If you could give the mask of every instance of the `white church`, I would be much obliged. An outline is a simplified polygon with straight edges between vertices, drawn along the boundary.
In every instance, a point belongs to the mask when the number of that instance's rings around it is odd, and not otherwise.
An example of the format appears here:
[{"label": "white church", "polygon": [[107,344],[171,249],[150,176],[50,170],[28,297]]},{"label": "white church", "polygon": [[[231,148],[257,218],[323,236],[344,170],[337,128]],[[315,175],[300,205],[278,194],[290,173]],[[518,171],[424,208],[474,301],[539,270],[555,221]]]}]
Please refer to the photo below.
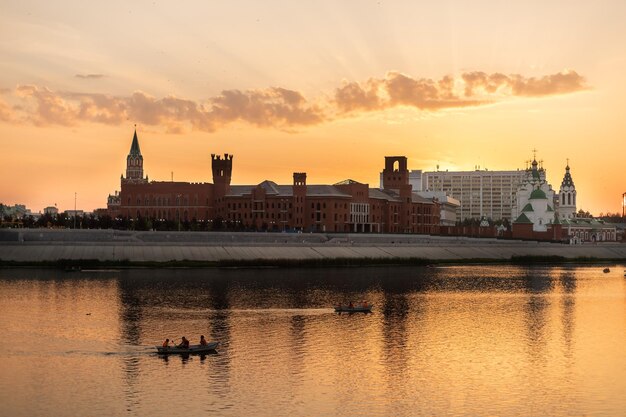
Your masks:
[{"label": "white church", "polygon": [[513,223],[518,224],[532,224],[532,232],[547,232],[549,227],[560,225],[563,232],[563,239],[574,243],[606,241],[613,241],[617,238],[615,226],[593,218],[577,217],[576,206],[576,188],[570,172],[569,160],[565,168],[565,172],[558,194],[553,190],[551,185],[547,182],[545,169],[533,158],[531,165],[526,171],[525,177],[517,191],[517,210],[518,216]]},{"label": "white church", "polygon": [[555,202],[558,198],[551,186],[546,179],[546,172],[544,168],[540,166],[534,158],[530,168],[526,170],[526,175],[519,187],[517,191],[517,212],[519,215],[515,222],[518,223],[533,223],[533,231],[538,231],[543,232],[547,230],[547,225],[552,223],[555,218]]}]

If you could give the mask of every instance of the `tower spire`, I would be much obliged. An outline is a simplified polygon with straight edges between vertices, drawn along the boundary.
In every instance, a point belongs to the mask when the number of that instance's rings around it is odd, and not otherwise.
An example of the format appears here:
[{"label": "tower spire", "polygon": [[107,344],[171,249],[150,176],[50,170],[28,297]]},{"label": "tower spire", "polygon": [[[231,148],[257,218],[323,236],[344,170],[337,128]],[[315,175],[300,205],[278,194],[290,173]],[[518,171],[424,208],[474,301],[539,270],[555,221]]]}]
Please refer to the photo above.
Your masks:
[{"label": "tower spire", "polygon": [[135,128],[131,146],[130,151],[127,157],[126,177],[125,181],[136,182],[147,182],[147,178],[144,180],[143,163],[143,158],[140,150],[136,128],[135,124]]},{"label": "tower spire", "polygon": [[136,123],[135,126],[134,134],[131,146],[130,153],[128,154],[135,156],[140,156],[141,154],[140,148],[139,146],[136,128]]}]

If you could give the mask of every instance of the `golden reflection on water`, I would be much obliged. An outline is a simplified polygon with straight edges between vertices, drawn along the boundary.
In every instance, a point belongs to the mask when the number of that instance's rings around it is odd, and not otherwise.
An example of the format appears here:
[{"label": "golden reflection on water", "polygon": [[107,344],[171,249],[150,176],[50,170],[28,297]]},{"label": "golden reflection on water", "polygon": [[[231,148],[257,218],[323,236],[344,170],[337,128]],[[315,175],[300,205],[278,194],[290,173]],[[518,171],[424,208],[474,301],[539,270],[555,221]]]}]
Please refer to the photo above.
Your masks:
[{"label": "golden reflection on water", "polygon": [[[10,342],[0,356],[0,400],[7,415],[166,415],[181,411],[192,414],[321,416],[354,415],[616,415],[626,408],[626,361],[622,352],[626,338],[626,280],[618,274],[604,275],[598,267],[569,267],[462,266],[438,268],[382,268],[306,270],[214,270],[130,271],[68,274],[56,271],[0,270],[0,333]],[[166,337],[175,338],[185,335],[193,342],[202,334],[221,343],[217,355],[159,358],[152,348]],[[364,298],[375,304],[374,314],[336,315],[330,308],[334,302]]]}]

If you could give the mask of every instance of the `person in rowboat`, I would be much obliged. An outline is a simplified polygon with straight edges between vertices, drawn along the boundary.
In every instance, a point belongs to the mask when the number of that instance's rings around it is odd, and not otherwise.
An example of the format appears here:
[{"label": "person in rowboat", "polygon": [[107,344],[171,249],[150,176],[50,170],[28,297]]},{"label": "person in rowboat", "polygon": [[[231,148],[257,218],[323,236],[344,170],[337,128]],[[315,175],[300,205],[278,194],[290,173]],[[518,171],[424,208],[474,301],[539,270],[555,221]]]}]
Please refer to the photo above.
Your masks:
[{"label": "person in rowboat", "polygon": [[204,336],[202,334],[200,337],[200,345],[202,346],[206,346],[208,344]]},{"label": "person in rowboat", "polygon": [[162,347],[166,348],[169,347],[169,340],[170,342],[169,338],[165,338],[167,339],[163,342]]},{"label": "person in rowboat", "polygon": [[184,336],[182,336],[182,338],[181,343],[176,347],[182,348],[186,348],[188,349],[190,344],[189,340]]}]

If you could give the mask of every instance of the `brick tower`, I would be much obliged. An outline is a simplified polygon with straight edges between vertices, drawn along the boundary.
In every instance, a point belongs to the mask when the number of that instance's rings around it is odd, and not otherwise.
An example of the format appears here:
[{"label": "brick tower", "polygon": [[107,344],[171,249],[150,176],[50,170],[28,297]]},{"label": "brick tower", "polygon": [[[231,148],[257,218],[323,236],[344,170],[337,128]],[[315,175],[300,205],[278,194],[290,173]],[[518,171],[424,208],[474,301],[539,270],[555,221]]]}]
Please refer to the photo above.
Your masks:
[{"label": "brick tower", "polygon": [[306,187],[306,173],[293,173],[293,227],[301,231],[304,227],[305,206],[307,185]]},{"label": "brick tower", "polygon": [[212,160],[212,169],[214,189],[214,194],[216,214],[219,217],[224,218],[227,214],[225,210],[225,196],[229,193],[232,173],[232,165],[233,155],[225,153],[223,159],[221,155],[211,154]]},{"label": "brick tower", "polygon": [[411,231],[410,224],[410,210],[412,203],[412,186],[409,182],[409,172],[407,166],[407,158],[403,156],[387,156],[385,159],[385,167],[383,171],[383,189],[393,190],[398,192],[401,202],[401,206],[399,212],[399,221],[401,232],[408,233]]}]

